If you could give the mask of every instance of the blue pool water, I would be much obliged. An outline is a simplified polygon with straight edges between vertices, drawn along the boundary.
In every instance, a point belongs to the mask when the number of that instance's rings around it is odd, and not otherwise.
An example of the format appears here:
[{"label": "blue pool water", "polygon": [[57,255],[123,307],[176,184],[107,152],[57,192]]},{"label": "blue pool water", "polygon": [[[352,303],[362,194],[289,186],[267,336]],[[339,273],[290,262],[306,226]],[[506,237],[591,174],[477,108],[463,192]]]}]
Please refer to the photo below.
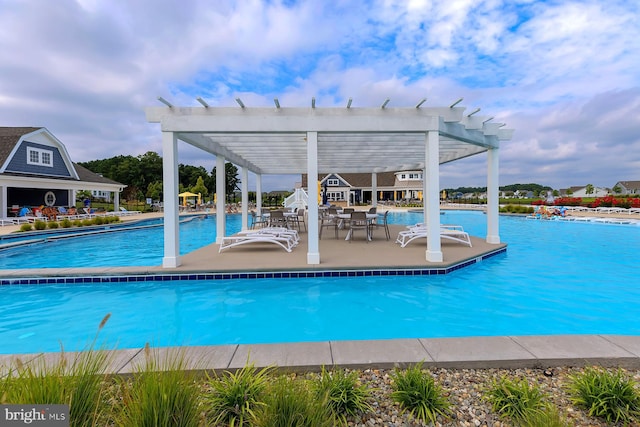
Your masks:
[{"label": "blue pool water", "polygon": [[[444,276],[239,280],[226,281],[150,282],[127,284],[7,286],[0,290],[0,353],[22,353],[59,350],[60,342],[67,348],[80,348],[91,340],[100,321],[107,312],[113,314],[100,336],[108,345],[123,348],[142,347],[147,341],[154,345],[193,345],[363,339],[550,334],[621,334],[640,335],[640,289],[638,277],[638,254],[640,250],[640,226],[529,220],[513,217],[500,217],[501,239],[509,244],[507,253]],[[486,235],[486,217],[482,213],[457,211],[444,214],[441,222],[461,224],[474,236]],[[214,241],[215,220],[202,220],[189,226],[205,240]],[[140,237],[133,238],[127,233],[113,233],[110,239],[120,234],[122,240],[111,249],[100,248],[104,255],[125,245],[138,246]],[[393,214],[391,222],[414,223],[421,219],[418,214]],[[97,251],[88,238],[77,251]],[[181,239],[194,238],[184,224],[181,228]],[[146,242],[142,251],[151,252]],[[60,241],[59,250],[68,251]]]}]

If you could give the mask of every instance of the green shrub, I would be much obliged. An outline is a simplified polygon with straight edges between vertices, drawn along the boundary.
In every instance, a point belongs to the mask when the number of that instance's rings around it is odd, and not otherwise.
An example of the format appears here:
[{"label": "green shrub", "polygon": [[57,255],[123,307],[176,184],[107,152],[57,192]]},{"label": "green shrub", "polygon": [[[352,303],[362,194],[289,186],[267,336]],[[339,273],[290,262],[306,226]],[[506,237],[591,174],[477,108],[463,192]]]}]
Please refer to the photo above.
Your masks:
[{"label": "green shrub", "polygon": [[321,374],[315,385],[316,393],[319,399],[326,399],[328,406],[335,417],[346,425],[346,417],[374,410],[366,400],[370,398],[371,394],[365,385],[359,384],[358,372],[354,371],[350,373],[343,369],[328,371],[323,366]]},{"label": "green shrub", "polygon": [[546,405],[544,401],[544,394],[538,386],[530,386],[526,379],[514,380],[503,377],[499,380],[494,380],[486,398],[492,406],[492,410],[501,416],[507,417],[516,422],[522,422],[533,417],[539,416],[545,411]]},{"label": "green shrub", "polygon": [[270,383],[264,398],[264,404],[257,408],[253,425],[260,427],[335,427],[335,421],[325,401],[318,398],[310,389],[306,381],[298,380],[285,376],[281,376]]},{"label": "green shrub", "polygon": [[58,222],[52,221],[47,223],[47,227],[50,229],[57,229],[59,226]]},{"label": "green shrub", "polygon": [[174,426],[188,427],[200,425],[200,417],[198,409],[198,391],[193,372],[187,369],[187,362],[183,351],[175,351],[162,355],[158,352],[152,352],[147,344],[145,348],[145,363],[133,375],[131,379],[120,379],[120,388],[122,395],[122,406],[121,411],[118,415],[116,425],[136,427]]},{"label": "green shrub", "polygon": [[[66,404],[70,406],[70,426],[94,426],[105,425],[108,411],[108,406],[104,397],[106,390],[105,373],[112,359],[113,353],[104,349],[95,349],[96,337],[95,339],[85,350],[73,355],[68,355],[61,351],[59,360],[52,362],[50,358],[40,357],[26,365],[17,360],[15,369],[9,370],[9,374],[2,379],[2,403],[59,404]],[[98,332],[102,329],[111,315],[106,315],[100,324]]]},{"label": "green shrub", "polygon": [[532,213],[534,212],[534,208],[530,206],[522,205],[513,205],[509,204],[500,208],[499,211],[502,213],[508,213],[527,214]]},{"label": "green shrub", "polygon": [[34,224],[34,228],[37,230],[43,230],[47,228],[47,226],[46,222],[39,220],[35,220]]},{"label": "green shrub", "polygon": [[414,418],[433,423],[435,426],[437,415],[448,417],[450,404],[443,394],[442,390],[435,382],[428,371],[423,372],[422,367],[422,362],[410,367],[403,371],[397,368],[391,376],[393,381],[392,387],[393,391],[391,395],[392,399],[400,405],[402,412],[409,412]]},{"label": "green shrub", "polygon": [[632,379],[625,376],[620,369],[612,373],[606,370],[587,367],[582,372],[569,377],[568,391],[572,402],[578,406],[585,408],[591,416],[602,418],[611,423],[630,423],[640,416],[640,396]]},{"label": "green shrub", "polygon": [[259,370],[252,365],[247,365],[234,373],[225,371],[221,377],[210,378],[207,373],[207,384],[211,391],[204,396],[205,404],[213,417],[215,426],[219,424],[238,426],[248,426],[254,416],[255,409],[263,404],[261,400],[268,382],[268,375],[272,369],[266,368]]},{"label": "green shrub", "polygon": [[27,223],[20,225],[20,231],[22,232],[31,231],[32,229],[32,224],[28,223]]},{"label": "green shrub", "polygon": [[60,222],[60,226],[63,228],[70,228],[72,225],[72,223],[67,217]]},{"label": "green shrub", "polygon": [[73,226],[76,227],[82,227],[84,225],[82,220],[78,219],[77,219],[73,221]]},{"label": "green shrub", "polygon": [[101,225],[105,223],[104,217],[98,216],[94,218],[93,221],[95,225]]},{"label": "green shrub", "polygon": [[82,226],[92,226],[94,223],[92,219],[85,219],[81,221]]}]

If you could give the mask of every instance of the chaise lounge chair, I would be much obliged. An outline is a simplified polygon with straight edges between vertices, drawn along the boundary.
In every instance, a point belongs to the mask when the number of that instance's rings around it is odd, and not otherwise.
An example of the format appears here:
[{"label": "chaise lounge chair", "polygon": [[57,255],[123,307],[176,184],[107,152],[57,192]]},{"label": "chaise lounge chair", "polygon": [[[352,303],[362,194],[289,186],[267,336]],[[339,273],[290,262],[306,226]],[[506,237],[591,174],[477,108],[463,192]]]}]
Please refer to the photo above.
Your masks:
[{"label": "chaise lounge chair", "polygon": [[291,252],[294,247],[298,245],[299,241],[299,237],[297,231],[293,230],[289,230],[283,227],[268,227],[256,230],[249,230],[243,231],[233,236],[224,236],[220,245],[219,253],[230,248],[242,245],[256,243],[272,243],[280,246],[288,252]]},{"label": "chaise lounge chair", "polygon": [[[472,245],[469,234],[463,230],[462,226],[456,225],[441,225],[440,230],[440,237],[443,239],[448,239],[472,247]],[[418,225],[412,227],[405,231],[400,231],[396,240],[396,242],[403,248],[415,239],[427,237],[427,227],[423,225]]]}]

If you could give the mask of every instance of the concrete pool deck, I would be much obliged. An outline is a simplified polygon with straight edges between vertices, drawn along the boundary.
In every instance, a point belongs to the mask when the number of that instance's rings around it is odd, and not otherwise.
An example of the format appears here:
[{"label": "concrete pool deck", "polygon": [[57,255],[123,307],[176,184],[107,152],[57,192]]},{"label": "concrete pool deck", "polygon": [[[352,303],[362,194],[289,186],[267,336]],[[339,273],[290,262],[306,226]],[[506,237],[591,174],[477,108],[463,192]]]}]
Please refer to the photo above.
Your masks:
[{"label": "concrete pool deck", "polygon": [[[543,336],[400,339],[365,341],[334,341],[270,344],[251,344],[187,347],[183,348],[194,369],[232,370],[244,366],[248,359],[257,366],[272,366],[299,371],[319,370],[323,366],[339,366],[357,368],[386,368],[424,362],[425,367],[472,368],[501,368],[599,365],[640,368],[640,336],[594,335],[549,335]],[[395,237],[402,226],[391,226],[391,240],[386,242],[383,230],[376,230],[372,243],[358,237],[351,243],[344,241],[344,231],[337,240],[331,233],[324,234],[320,243],[321,265],[309,267],[306,263],[306,234],[301,232],[302,242],[291,254],[274,245],[259,248],[247,247],[234,248],[219,254],[217,245],[213,244],[184,256],[178,269],[164,269],[160,267],[125,267],[78,269],[31,269],[2,271],[2,277],[38,277],[106,275],[182,274],[218,271],[268,271],[351,270],[391,267],[397,268],[432,267],[424,261],[426,247],[417,241],[402,249],[394,243]],[[472,237],[473,249],[456,243],[443,241],[442,247],[446,266],[476,258],[506,245],[490,245],[480,238]],[[145,358],[142,349],[117,350],[111,369],[115,373],[129,373]],[[52,361],[59,357],[58,353],[25,355],[0,355],[0,371],[4,371],[17,356],[23,362],[34,361],[42,357]],[[169,348],[160,348],[160,354],[177,350]],[[9,228],[2,227],[0,233]]]}]

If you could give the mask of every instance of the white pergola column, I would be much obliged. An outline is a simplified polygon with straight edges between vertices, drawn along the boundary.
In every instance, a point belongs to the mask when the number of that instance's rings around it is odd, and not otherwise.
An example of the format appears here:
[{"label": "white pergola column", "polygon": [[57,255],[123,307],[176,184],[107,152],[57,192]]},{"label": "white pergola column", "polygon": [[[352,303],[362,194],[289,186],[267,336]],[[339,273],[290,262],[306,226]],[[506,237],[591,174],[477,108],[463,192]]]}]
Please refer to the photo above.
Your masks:
[{"label": "white pergola column", "polygon": [[173,268],[177,267],[181,264],[179,246],[179,217],[178,194],[178,163],[177,140],[175,133],[162,131],[162,138],[163,162],[163,188],[164,210],[164,247],[163,268]]},{"label": "white pergola column", "polygon": [[241,196],[242,210],[241,208],[242,216],[242,230],[248,230],[248,169],[245,167],[241,167]]},{"label": "white pergola column", "polygon": [[216,243],[221,244],[226,234],[226,213],[225,209],[226,205],[226,186],[225,179],[226,175],[225,170],[225,158],[220,155],[216,155],[216,192],[217,196],[216,211],[216,225],[217,229],[216,234]]},{"label": "white pergola column", "polygon": [[256,213],[259,218],[262,214],[262,176],[261,174],[257,174],[256,179]]},{"label": "white pergola column", "polygon": [[432,262],[443,262],[443,254],[441,249],[440,228],[439,184],[439,135],[438,131],[428,131],[426,135],[425,168],[428,175],[425,188],[427,188],[423,197],[426,208],[427,241],[426,260]]},{"label": "white pergola column", "polygon": [[377,206],[377,173],[372,173],[372,206],[375,207]]},{"label": "white pergola column", "polygon": [[317,132],[307,132],[307,166],[308,200],[308,241],[307,264],[315,265],[320,264],[319,241],[318,197],[319,195],[317,182],[318,180],[318,152],[317,148],[318,138]]},{"label": "white pergola column", "polygon": [[487,189],[487,205],[486,209],[487,219],[487,231],[486,242],[492,244],[500,244],[499,227],[499,148],[492,148],[488,150],[488,166]]},{"label": "white pergola column", "polygon": [[[120,191],[114,191],[114,196],[113,200],[114,204],[114,212],[118,212],[119,210],[120,195]],[[73,199],[75,202],[75,194],[73,194]]]}]

